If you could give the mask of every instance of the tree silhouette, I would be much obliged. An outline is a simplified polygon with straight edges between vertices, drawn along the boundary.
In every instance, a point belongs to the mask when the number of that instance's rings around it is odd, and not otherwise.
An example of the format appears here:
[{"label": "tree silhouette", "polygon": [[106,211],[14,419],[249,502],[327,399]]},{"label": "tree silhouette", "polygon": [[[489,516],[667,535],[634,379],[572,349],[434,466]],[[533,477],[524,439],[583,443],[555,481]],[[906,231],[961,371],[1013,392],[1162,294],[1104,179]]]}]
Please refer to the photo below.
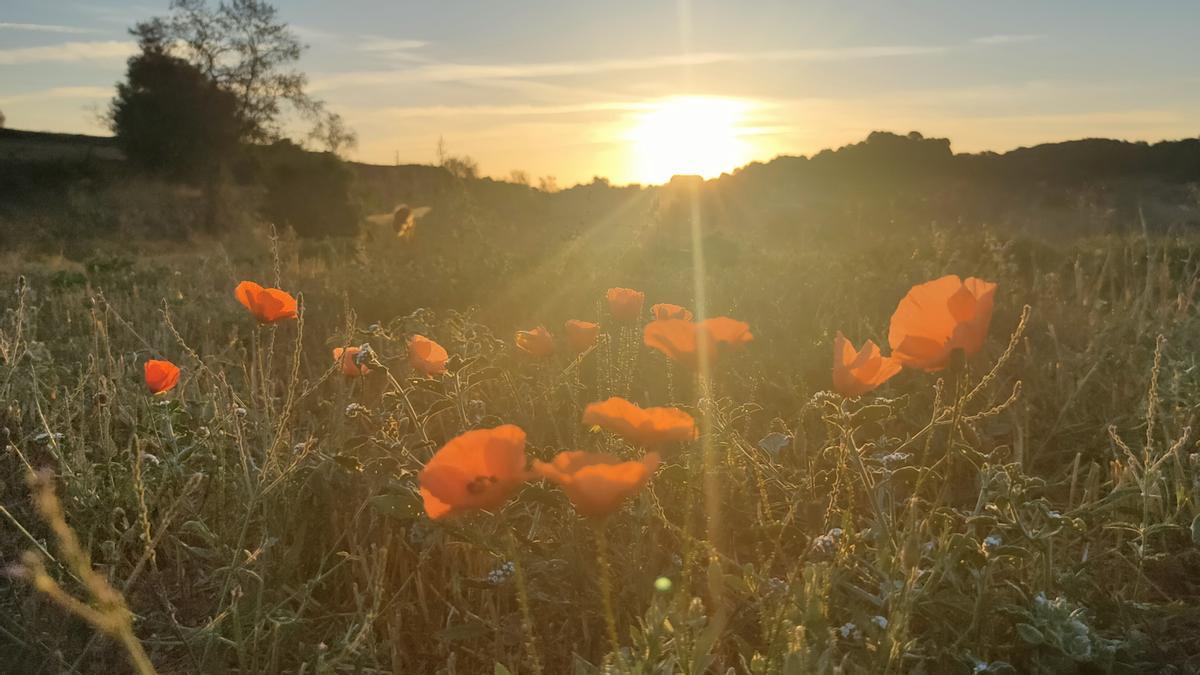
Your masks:
[{"label": "tree silhouette", "polygon": [[131,32],[144,41],[149,39],[164,45],[164,51],[181,57],[235,98],[237,115],[241,123],[239,139],[248,142],[269,142],[281,139],[285,108],[290,108],[315,123],[314,135],[330,150],[328,140],[335,139],[335,150],[350,146],[353,135],[336,115],[326,112],[323,103],[306,93],[307,77],[295,67],[305,47],[287,24],[279,19],[276,8],[262,0],[226,0],[211,8],[206,0],[172,0],[169,15],[138,23]]},{"label": "tree silhouette", "polygon": [[227,160],[236,148],[241,120],[237,113],[237,103],[233,95],[219,87],[198,69],[184,60],[170,55],[156,36],[143,35],[140,52],[129,60],[126,81],[118,84],[116,97],[111,101],[108,118],[119,145],[132,165],[185,180],[210,179]]}]

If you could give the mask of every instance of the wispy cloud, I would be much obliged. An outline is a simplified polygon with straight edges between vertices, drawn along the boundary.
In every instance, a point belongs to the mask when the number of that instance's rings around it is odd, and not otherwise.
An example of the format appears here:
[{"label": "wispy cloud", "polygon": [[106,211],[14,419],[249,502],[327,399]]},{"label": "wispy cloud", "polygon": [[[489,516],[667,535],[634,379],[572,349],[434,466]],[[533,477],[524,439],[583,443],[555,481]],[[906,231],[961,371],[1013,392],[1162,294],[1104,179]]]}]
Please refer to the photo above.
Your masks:
[{"label": "wispy cloud", "polygon": [[420,49],[429,45],[427,41],[412,39],[397,39],[369,35],[361,38],[356,48],[360,51],[369,52],[386,52],[409,51]]},{"label": "wispy cloud", "polygon": [[43,24],[0,22],[0,30],[7,30],[46,33],[75,34],[83,34],[97,32],[91,29],[70,26]]},{"label": "wispy cloud", "polygon": [[949,49],[942,46],[898,45],[816,49],[778,50],[751,52],[703,52],[630,58],[496,64],[433,63],[405,70],[347,72],[313,79],[313,89],[330,89],[348,86],[362,86],[420,82],[466,82],[499,79],[533,79],[737,63],[774,62],[827,62],[941,54]]},{"label": "wispy cloud", "polygon": [[81,100],[110,98],[113,94],[113,88],[109,87],[85,86],[71,86],[69,87],[59,87],[16,94],[0,97],[0,104],[10,104],[57,100]]},{"label": "wispy cloud", "polygon": [[390,120],[404,118],[484,117],[490,118],[501,117],[534,117],[579,115],[600,112],[626,112],[645,109],[648,104],[644,102],[604,101],[557,105],[538,105],[524,104],[502,105],[464,105],[460,106],[444,105],[376,107],[355,109],[348,112],[358,118],[376,117]]},{"label": "wispy cloud", "polygon": [[0,65],[25,65],[37,63],[72,63],[98,61],[107,61],[127,58],[137,51],[136,43],[121,41],[99,41],[95,42],[71,42],[46,46],[0,49]]},{"label": "wispy cloud", "polygon": [[1026,43],[1043,39],[1047,36],[1040,34],[993,34],[995,35],[983,36],[972,39],[972,43],[978,45],[993,46]]}]

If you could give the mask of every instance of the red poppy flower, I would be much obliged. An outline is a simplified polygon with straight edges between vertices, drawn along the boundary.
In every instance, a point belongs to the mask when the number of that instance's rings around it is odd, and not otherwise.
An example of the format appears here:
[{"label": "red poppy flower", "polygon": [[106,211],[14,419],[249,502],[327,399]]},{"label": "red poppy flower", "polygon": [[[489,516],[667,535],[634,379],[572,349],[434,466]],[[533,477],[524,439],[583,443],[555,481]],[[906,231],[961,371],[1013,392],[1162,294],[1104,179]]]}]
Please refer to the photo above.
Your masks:
[{"label": "red poppy flower", "polygon": [[551,463],[535,461],[533,469],[536,474],[557,484],[564,490],[580,515],[592,517],[606,516],[618,510],[624,500],[638,493],[646,484],[661,462],[657,453],[648,453],[641,461],[624,461],[611,455],[578,451],[560,452]]},{"label": "red poppy flower", "polygon": [[566,341],[573,351],[577,354],[581,353],[592,347],[596,343],[600,328],[599,324],[578,320],[568,320],[565,324]]},{"label": "red poppy flower", "polygon": [[834,389],[843,396],[856,397],[873,390],[888,380],[901,370],[901,364],[893,358],[883,357],[877,345],[871,340],[866,341],[861,350],[856,350],[851,342],[839,331],[835,337],[834,346],[833,381]]},{"label": "red poppy flower", "polygon": [[180,375],[180,369],[170,361],[150,359],[144,363],[144,380],[147,387],[152,394],[161,394],[169,391],[175,387]]},{"label": "red poppy flower", "polygon": [[429,377],[437,376],[446,372],[446,366],[449,356],[446,350],[436,342],[422,335],[414,334],[408,341],[408,360],[411,367],[416,371],[420,372]]},{"label": "red poppy flower", "polygon": [[913,287],[901,301],[891,318],[888,337],[893,357],[905,366],[930,371],[941,370],[947,366],[954,351],[961,349],[968,358],[981,351],[991,321],[996,284],[971,277],[964,282],[956,275],[949,275]]},{"label": "red poppy flower", "polygon": [[243,281],[235,288],[235,297],[242,304],[262,323],[273,323],[287,319],[297,318],[297,303],[294,297],[286,292],[276,288],[264,288],[258,284],[250,281]]},{"label": "red poppy flower", "polygon": [[697,323],[678,319],[656,320],[649,323],[644,330],[644,341],[646,345],[663,353],[673,360],[696,370],[699,365],[701,346],[705,348],[709,359],[714,360],[722,353],[739,350],[754,339],[746,323],[723,317],[716,317]]},{"label": "red poppy flower", "polygon": [[502,505],[528,477],[525,452],[526,435],[520,428],[513,425],[503,425],[495,428],[469,431],[451,440],[440,448],[420,472],[419,482],[426,512],[430,518],[436,519],[478,509],[494,509]]},{"label": "red poppy flower", "polygon": [[645,296],[642,292],[626,288],[609,288],[606,297],[611,315],[617,322],[626,323],[636,323],[640,318],[644,304]]},{"label": "red poppy flower", "polygon": [[361,352],[360,347],[339,347],[332,350],[334,361],[340,365],[342,373],[348,377],[358,377],[366,374],[370,372],[366,366],[358,363],[356,358]]},{"label": "red poppy flower", "polygon": [[622,437],[633,444],[649,448],[668,442],[693,440],[698,434],[693,418],[685,412],[676,408],[656,407],[644,409],[622,398],[613,397],[601,402],[590,403],[585,409],[582,422],[589,425],[597,425]]},{"label": "red poppy flower", "polygon": [[515,336],[515,343],[518,348],[536,357],[543,358],[553,356],[555,349],[553,337],[544,326],[539,326],[531,331],[518,331]]},{"label": "red poppy flower", "polygon": [[651,312],[655,320],[681,319],[687,321],[692,321],[694,317],[691,311],[681,306],[667,303],[661,303],[651,306]]}]

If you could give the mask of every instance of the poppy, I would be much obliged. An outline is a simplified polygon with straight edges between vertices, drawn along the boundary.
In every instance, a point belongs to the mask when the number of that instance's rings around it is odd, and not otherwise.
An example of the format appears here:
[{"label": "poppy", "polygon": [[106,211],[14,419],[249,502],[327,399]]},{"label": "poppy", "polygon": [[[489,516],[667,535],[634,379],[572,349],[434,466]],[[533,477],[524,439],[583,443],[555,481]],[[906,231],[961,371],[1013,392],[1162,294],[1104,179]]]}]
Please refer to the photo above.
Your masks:
[{"label": "poppy", "polygon": [[518,348],[534,356],[542,358],[553,356],[555,349],[553,337],[544,326],[539,326],[531,331],[518,331],[515,336],[515,343]]},{"label": "poppy", "polygon": [[297,303],[294,297],[288,293],[276,288],[264,288],[258,284],[250,281],[243,281],[235,288],[235,297],[244,306],[262,323],[273,323],[287,319],[297,318]]},{"label": "poppy", "polygon": [[834,343],[833,382],[834,389],[843,396],[854,397],[870,392],[888,380],[901,370],[901,364],[893,358],[883,357],[877,345],[871,340],[866,341],[861,350],[856,350],[851,342],[839,331],[836,335]]},{"label": "poppy", "polygon": [[582,422],[589,425],[597,425],[622,437],[634,445],[651,448],[663,443],[676,441],[687,442],[697,437],[697,430],[693,418],[685,412],[676,408],[654,407],[644,409],[622,398],[613,397],[601,402],[590,403],[585,409]]},{"label": "poppy", "polygon": [[565,324],[566,341],[573,351],[577,354],[581,353],[592,347],[596,343],[600,328],[600,324],[578,320],[568,320]]},{"label": "poppy", "polygon": [[170,361],[150,359],[144,363],[144,380],[147,387],[152,394],[161,394],[169,391],[175,387],[180,375],[180,369]]},{"label": "poppy", "polygon": [[693,369],[699,368],[701,348],[704,348],[710,360],[714,359],[721,353],[740,349],[753,340],[748,324],[725,317],[716,317],[697,323],[679,319],[656,320],[647,324],[644,330],[644,341],[646,345],[661,352],[673,360]]},{"label": "poppy", "polygon": [[339,347],[332,350],[334,361],[340,365],[342,373],[348,377],[357,377],[370,373],[369,368],[359,362],[359,356],[361,352],[361,347]]},{"label": "poppy", "polygon": [[609,288],[606,297],[611,315],[617,322],[626,323],[633,323],[638,321],[641,315],[644,304],[645,296],[643,292],[625,288]]},{"label": "poppy", "polygon": [[963,281],[956,275],[949,275],[913,287],[901,301],[891,318],[888,337],[893,357],[905,366],[933,372],[946,368],[954,352],[961,349],[968,358],[981,350],[991,321],[996,284],[971,277]]},{"label": "poppy", "polygon": [[661,303],[651,306],[651,312],[655,320],[681,319],[687,321],[692,321],[694,317],[691,311],[681,306],[667,303]]},{"label": "poppy", "polygon": [[454,438],[441,447],[419,473],[419,483],[426,511],[430,518],[436,519],[476,509],[494,509],[502,505],[528,477],[525,452],[526,435],[523,430],[513,425],[503,425],[495,428],[469,431]]},{"label": "poppy", "polygon": [[551,463],[535,461],[533,467],[534,473],[559,485],[566,493],[580,515],[592,517],[605,516],[619,509],[624,500],[638,493],[646,484],[661,462],[657,453],[649,453],[639,461],[624,461],[612,455],[579,451],[559,452]]},{"label": "poppy", "polygon": [[449,356],[446,350],[436,342],[422,335],[414,334],[408,341],[408,360],[411,367],[427,376],[432,377],[440,375],[446,372],[446,366]]}]

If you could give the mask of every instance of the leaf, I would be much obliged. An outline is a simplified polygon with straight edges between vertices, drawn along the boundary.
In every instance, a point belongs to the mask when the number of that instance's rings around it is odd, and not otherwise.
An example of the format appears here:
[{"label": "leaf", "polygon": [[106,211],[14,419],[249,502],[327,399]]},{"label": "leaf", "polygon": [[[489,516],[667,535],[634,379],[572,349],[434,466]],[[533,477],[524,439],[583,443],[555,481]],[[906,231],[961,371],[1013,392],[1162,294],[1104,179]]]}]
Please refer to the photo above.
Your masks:
[{"label": "leaf", "polygon": [[420,516],[423,510],[422,500],[415,494],[410,492],[392,493],[373,496],[368,500],[371,506],[382,515],[399,520],[411,520]]},{"label": "leaf", "polygon": [[410,380],[416,387],[433,393],[445,395],[444,385],[441,380],[428,379],[423,378]]},{"label": "leaf", "polygon": [[501,663],[496,662],[494,666],[494,675],[511,675],[511,671]]},{"label": "leaf", "polygon": [[490,366],[470,375],[469,381],[471,386],[490,380],[502,377],[504,373],[503,369],[494,366]]},{"label": "leaf", "polygon": [[1200,513],[1193,520],[1191,524],[1191,535],[1194,543],[1200,545]]},{"label": "leaf", "polygon": [[857,427],[886,419],[892,415],[892,409],[889,405],[868,405],[861,408],[852,413],[850,417],[852,424]]},{"label": "leaf", "polygon": [[758,447],[776,458],[781,450],[787,447],[792,441],[792,437],[782,433],[776,432],[771,432],[758,441]]},{"label": "leaf", "polygon": [[422,419],[426,421],[439,413],[452,408],[455,406],[455,400],[447,398],[436,401],[425,411]]},{"label": "leaf", "polygon": [[1018,633],[1022,640],[1032,645],[1041,645],[1044,641],[1044,637],[1041,631],[1037,628],[1027,623],[1019,623],[1016,627]]}]

